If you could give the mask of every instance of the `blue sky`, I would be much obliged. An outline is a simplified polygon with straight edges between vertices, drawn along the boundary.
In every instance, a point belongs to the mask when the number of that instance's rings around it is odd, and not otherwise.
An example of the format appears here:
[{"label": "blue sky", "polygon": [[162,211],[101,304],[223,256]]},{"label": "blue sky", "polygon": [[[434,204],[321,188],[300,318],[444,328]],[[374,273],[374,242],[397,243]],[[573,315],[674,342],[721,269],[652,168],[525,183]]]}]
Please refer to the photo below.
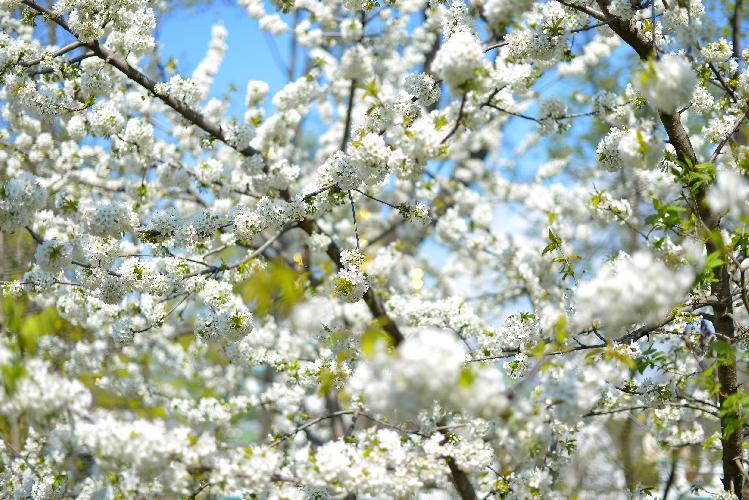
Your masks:
[{"label": "blue sky", "polygon": [[[246,83],[250,80],[264,80],[271,86],[271,94],[282,87],[286,82],[286,76],[274,59],[270,36],[259,29],[257,21],[249,17],[245,9],[232,2],[212,2],[216,4],[206,7],[180,9],[162,18],[157,33],[158,39],[164,59],[171,57],[176,59],[179,73],[189,75],[205,55],[210,39],[211,29],[214,24],[223,24],[229,32],[227,39],[228,49],[211,91],[212,96],[219,97],[229,90],[230,84],[236,85],[237,90],[232,99],[232,114],[242,111]],[[275,44],[283,60],[284,65],[288,64],[289,56],[289,36],[275,37]]]}]

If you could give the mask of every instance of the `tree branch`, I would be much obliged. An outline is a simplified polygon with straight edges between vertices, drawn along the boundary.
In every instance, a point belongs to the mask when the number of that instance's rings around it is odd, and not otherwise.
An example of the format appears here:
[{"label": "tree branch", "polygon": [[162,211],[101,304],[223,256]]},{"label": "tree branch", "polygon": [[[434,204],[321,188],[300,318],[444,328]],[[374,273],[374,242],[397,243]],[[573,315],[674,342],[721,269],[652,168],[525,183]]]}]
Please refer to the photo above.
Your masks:
[{"label": "tree branch", "polygon": [[610,23],[613,17],[615,17],[607,13],[602,13],[595,10],[589,7],[584,5],[580,5],[573,2],[568,2],[564,0],[556,0],[561,4],[589,15],[594,18],[602,22]]},{"label": "tree branch", "polygon": [[[184,118],[216,139],[231,147],[236,148],[230,141],[220,126],[207,118],[181,101],[170,96],[156,92],[157,83],[149,77],[132,66],[123,58],[111,52],[100,45],[98,41],[88,42],[81,42],[78,36],[62,17],[54,15],[53,12],[32,0],[22,0],[22,3],[53,21],[76,38],[81,44],[89,49],[98,57],[118,70],[131,80],[150,92],[165,104]],[[239,151],[245,155],[249,156],[261,153],[250,146]]]},{"label": "tree branch", "polygon": [[[385,332],[389,334],[395,346],[399,345],[405,338],[397,326],[389,317],[376,293],[371,286],[364,295],[363,299],[374,318],[383,321],[382,327]],[[339,269],[343,268],[341,257],[341,250],[332,240],[326,249],[326,253]],[[319,231],[319,227],[315,221],[307,219],[299,223],[299,227],[303,229],[307,234],[312,235]]]},{"label": "tree branch", "polygon": [[55,51],[33,60],[19,63],[23,66],[27,68],[38,64],[42,62],[46,57],[54,58],[76,49],[85,45],[81,41],[77,40]]}]

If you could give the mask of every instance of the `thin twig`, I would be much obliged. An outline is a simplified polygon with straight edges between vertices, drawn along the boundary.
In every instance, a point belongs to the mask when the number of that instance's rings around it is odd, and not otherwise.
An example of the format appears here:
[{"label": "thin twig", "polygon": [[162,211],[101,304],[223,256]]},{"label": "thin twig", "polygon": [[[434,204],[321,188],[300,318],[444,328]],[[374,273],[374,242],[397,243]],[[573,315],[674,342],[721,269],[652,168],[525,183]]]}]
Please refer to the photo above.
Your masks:
[{"label": "thin twig", "polygon": [[42,62],[46,57],[54,58],[76,49],[80,47],[84,46],[83,42],[77,40],[61,48],[56,51],[50,53],[33,60],[19,63],[23,66],[27,68],[38,64]]},{"label": "thin twig", "polygon": [[350,203],[352,216],[353,220],[356,243],[357,250],[360,250],[360,242],[359,233],[356,215],[356,211],[354,202],[353,197],[350,189],[348,192],[348,196]]},{"label": "thin twig", "polygon": [[739,129],[742,124],[749,116],[749,109],[747,109],[737,121],[734,126],[731,132],[725,136],[716,148],[714,152],[711,157],[711,163],[715,163],[722,149],[725,145],[730,139]]},{"label": "thin twig", "polygon": [[460,126],[463,116],[464,109],[467,98],[467,93],[464,93],[461,100],[456,121],[454,126],[446,136],[441,140],[440,144],[444,144],[448,140],[456,133]]}]

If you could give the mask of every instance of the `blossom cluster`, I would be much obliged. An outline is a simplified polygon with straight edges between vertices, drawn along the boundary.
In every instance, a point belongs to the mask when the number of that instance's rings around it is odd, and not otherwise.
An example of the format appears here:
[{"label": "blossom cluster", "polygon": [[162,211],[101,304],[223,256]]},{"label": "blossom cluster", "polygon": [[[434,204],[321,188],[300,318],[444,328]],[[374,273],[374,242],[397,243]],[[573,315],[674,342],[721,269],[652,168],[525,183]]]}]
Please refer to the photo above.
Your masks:
[{"label": "blossom cluster", "polygon": [[0,236],[2,307],[0,331],[0,491],[9,498],[505,498],[510,499],[678,496],[707,493],[737,499],[747,490],[746,407],[741,368],[747,349],[749,147],[744,144],[749,114],[749,54],[741,29],[740,2],[718,10],[700,0],[681,2],[478,0],[329,0],[239,0],[244,22],[281,42],[284,82],[251,80],[224,87],[223,65],[258,47],[234,47],[227,21],[205,30],[207,46],[192,70],[162,53],[159,24],[185,8],[185,2],[134,0],[0,0]]}]

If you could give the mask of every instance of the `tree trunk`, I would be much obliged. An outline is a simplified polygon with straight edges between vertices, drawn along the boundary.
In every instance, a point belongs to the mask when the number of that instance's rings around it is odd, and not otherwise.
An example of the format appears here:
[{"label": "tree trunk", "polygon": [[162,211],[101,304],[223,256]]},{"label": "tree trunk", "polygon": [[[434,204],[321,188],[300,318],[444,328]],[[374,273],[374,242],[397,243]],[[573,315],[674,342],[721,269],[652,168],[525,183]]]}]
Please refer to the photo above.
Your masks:
[{"label": "tree trunk", "polygon": [[[726,490],[732,491],[740,498],[747,498],[743,495],[744,483],[744,477],[741,469],[743,432],[741,425],[729,435],[725,435],[728,419],[737,418],[731,415],[727,415],[721,418],[722,442],[722,454],[723,476],[722,481]],[[718,305],[714,306],[716,333],[722,338],[730,342],[735,336],[735,332],[732,315],[733,311],[730,289],[730,283],[727,266],[723,265],[716,269],[717,281],[711,285],[711,292],[717,299]],[[737,365],[735,353],[732,349],[718,368],[718,376],[720,384],[720,392],[719,399],[721,406],[728,397],[737,393],[738,388],[737,379]]]}]

